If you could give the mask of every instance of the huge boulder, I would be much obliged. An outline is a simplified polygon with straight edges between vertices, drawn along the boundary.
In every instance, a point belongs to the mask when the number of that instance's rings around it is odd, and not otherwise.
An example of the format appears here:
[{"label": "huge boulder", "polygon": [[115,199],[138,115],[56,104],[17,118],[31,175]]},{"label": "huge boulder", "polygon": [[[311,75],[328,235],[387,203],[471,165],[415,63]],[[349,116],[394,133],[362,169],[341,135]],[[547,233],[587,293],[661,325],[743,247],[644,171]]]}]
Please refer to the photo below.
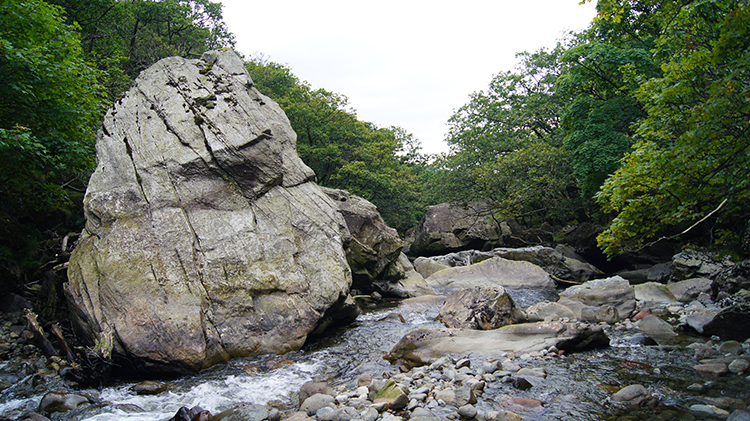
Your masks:
[{"label": "huge boulder", "polygon": [[207,52],[200,59],[166,58],[141,73],[130,90],[107,112],[97,139],[97,168],[91,178],[84,201],[86,225],[70,260],[66,293],[80,338],[101,352],[136,364],[132,369],[176,373],[192,373],[230,358],[265,353],[283,353],[301,348],[310,332],[333,320],[342,306],[352,317],[352,300],[347,300],[352,278],[343,249],[349,231],[335,203],[314,182],[314,172],[302,163],[296,152],[296,136],[280,106],[258,92],[236,53],[228,50]]},{"label": "huge boulder", "polygon": [[494,257],[476,264],[465,266],[450,267],[435,273],[426,279],[427,283],[434,289],[450,289],[471,288],[482,285],[501,286],[512,289],[527,288],[554,288],[555,284],[551,277],[540,267],[528,262],[509,260],[498,257]]},{"label": "huge boulder", "polygon": [[397,263],[404,245],[396,230],[390,227],[384,222],[375,205],[363,198],[338,189],[323,188],[323,190],[336,204],[345,221],[352,238],[345,246],[346,255],[352,271],[353,283],[352,288],[364,293],[376,291],[387,296],[392,295],[399,296],[398,287],[390,284],[396,283],[405,276],[404,271]]},{"label": "huge boulder", "polygon": [[502,234],[500,226],[492,217],[492,204],[488,202],[471,202],[466,204],[451,204],[445,203],[429,207],[425,215],[416,228],[414,241],[410,247],[409,254],[416,256],[426,256],[441,255],[456,251],[472,249],[482,249],[488,245],[493,245],[502,241]]},{"label": "huge boulder", "polygon": [[672,259],[672,272],[671,276],[673,281],[678,281],[698,277],[713,279],[723,270],[733,265],[731,259],[725,256],[720,256],[713,253],[701,251],[693,249],[687,249],[674,255]]},{"label": "huge boulder", "polygon": [[750,289],[750,260],[746,260],[730,266],[724,269],[717,274],[711,286],[711,294],[714,299],[720,300],[738,292],[743,289]]}]

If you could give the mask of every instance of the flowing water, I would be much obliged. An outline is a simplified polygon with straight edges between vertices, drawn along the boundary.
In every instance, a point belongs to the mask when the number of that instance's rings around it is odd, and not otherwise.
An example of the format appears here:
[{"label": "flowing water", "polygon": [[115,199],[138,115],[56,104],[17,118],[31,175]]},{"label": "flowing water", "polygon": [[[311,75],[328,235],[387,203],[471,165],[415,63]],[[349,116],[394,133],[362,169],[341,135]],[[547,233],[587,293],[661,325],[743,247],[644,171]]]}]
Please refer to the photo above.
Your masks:
[{"label": "flowing water", "polygon": [[[171,418],[180,407],[199,406],[215,414],[242,403],[267,404],[283,409],[296,409],[296,393],[302,384],[311,380],[350,385],[363,373],[378,378],[398,371],[382,358],[405,333],[418,327],[438,327],[438,307],[419,306],[383,307],[363,312],[353,324],[332,332],[308,345],[303,350],[282,356],[237,359],[199,374],[172,381],[170,391],[154,396],[140,396],[130,391],[131,383],[92,392],[100,402],[74,414],[76,419],[95,421],[124,420],[162,421]],[[574,420],[616,419],[625,412],[613,409],[606,399],[623,386],[637,383],[645,385],[660,398],[662,417],[649,418],[651,413],[636,414],[624,419],[684,419],[684,413],[672,408],[684,408],[693,403],[705,403],[705,396],[732,397],[747,393],[748,381],[738,376],[709,380],[701,378],[691,367],[696,364],[692,350],[684,348],[687,342],[705,339],[682,336],[659,345],[646,346],[633,338],[641,336],[635,331],[618,332],[609,331],[613,346],[606,349],[543,360],[517,360],[522,366],[545,367],[547,378],[530,378],[533,387],[524,391],[514,388],[511,383],[496,382],[488,384],[483,396],[494,399],[481,399],[477,406],[482,410],[492,410],[505,398],[532,398],[544,402],[542,409],[519,413],[527,420],[567,419]],[[0,415],[6,416],[36,409],[41,396],[30,399],[11,399],[0,403]],[[522,309],[540,300],[555,300],[554,294],[537,291],[512,291],[514,298]],[[699,395],[689,391],[688,386],[696,383],[706,385]],[[395,312],[404,317],[404,323],[397,317],[385,317]],[[481,366],[481,360],[475,360],[475,366]],[[349,386],[346,390],[354,390],[357,386]]]}]

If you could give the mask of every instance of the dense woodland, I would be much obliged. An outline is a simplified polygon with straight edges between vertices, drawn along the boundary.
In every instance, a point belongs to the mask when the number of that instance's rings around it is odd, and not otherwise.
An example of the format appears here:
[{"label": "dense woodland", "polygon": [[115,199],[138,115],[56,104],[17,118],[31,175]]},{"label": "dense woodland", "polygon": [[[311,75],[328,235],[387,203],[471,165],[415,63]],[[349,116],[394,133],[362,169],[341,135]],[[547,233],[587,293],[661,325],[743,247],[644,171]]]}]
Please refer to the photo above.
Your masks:
[{"label": "dense woodland", "polygon": [[[515,219],[528,227],[593,222],[606,228],[597,241],[608,256],[638,249],[664,236],[736,253],[750,213],[750,5],[744,0],[599,0],[599,15],[585,32],[571,34],[553,49],[519,53],[516,70],[499,72],[484,91],[467,93],[469,100],[449,118],[448,154],[427,157],[407,128],[381,127],[360,120],[344,95],[309,85],[295,76],[288,66],[260,57],[246,57],[246,65],[258,89],[282,105],[298,135],[298,154],[316,172],[320,185],[345,189],[375,203],[386,221],[403,234],[416,225],[429,204],[489,199],[494,202],[496,219]],[[204,50],[233,46],[233,36],[223,22],[220,4],[208,0],[0,0],[0,281],[9,291],[37,287],[45,272],[66,259],[60,245],[67,235],[83,228],[82,198],[94,167],[96,131],[106,110],[129,86],[139,72],[161,58],[176,55],[198,58]]]}]

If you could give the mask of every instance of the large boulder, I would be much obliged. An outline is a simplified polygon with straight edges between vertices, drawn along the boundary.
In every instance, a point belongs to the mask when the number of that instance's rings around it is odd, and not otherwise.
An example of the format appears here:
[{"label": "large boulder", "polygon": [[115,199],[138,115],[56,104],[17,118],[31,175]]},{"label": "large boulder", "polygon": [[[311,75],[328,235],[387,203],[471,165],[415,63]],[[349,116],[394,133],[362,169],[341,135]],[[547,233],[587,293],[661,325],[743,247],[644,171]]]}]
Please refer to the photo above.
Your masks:
[{"label": "large boulder", "polygon": [[352,278],[343,248],[349,233],[335,203],[314,182],[314,172],[302,163],[296,152],[296,136],[280,106],[257,91],[237,54],[228,50],[207,52],[200,59],[166,58],[141,73],[130,90],[107,113],[97,139],[97,168],[91,178],[84,201],[86,225],[70,260],[66,293],[80,338],[103,354],[134,363],[133,369],[189,374],[233,357],[270,353],[283,353],[301,348],[310,332],[333,320],[342,306],[352,317],[352,300],[347,300]]},{"label": "large boulder", "polygon": [[742,290],[724,299],[719,303],[721,310],[716,313],[713,318],[702,326],[702,333],[708,335],[718,335],[723,341],[731,340],[744,341],[750,338],[750,325],[747,320],[750,320],[750,290]]},{"label": "large boulder", "polygon": [[525,316],[521,310],[517,308],[512,298],[505,289],[499,286],[478,286],[471,289],[464,289],[456,291],[449,295],[439,314],[440,321],[448,327],[453,328],[488,330],[495,329],[507,325],[525,321]]},{"label": "large boulder", "polygon": [[375,205],[365,199],[342,190],[323,188],[324,192],[337,204],[351,235],[351,240],[345,245],[346,255],[352,271],[353,283],[352,288],[364,293],[369,293],[375,291],[385,295],[396,295],[397,287],[390,285],[405,277],[405,273],[397,264],[404,245],[396,230],[390,227],[384,222]]},{"label": "large boulder", "polygon": [[713,279],[723,270],[733,265],[732,260],[725,256],[720,256],[713,253],[691,249],[687,249],[674,255],[672,259],[672,272],[671,276],[673,281],[678,281],[696,277],[700,277]]},{"label": "large boulder", "polygon": [[425,215],[416,228],[414,241],[410,247],[410,254],[416,256],[429,256],[446,254],[455,251],[473,249],[483,249],[487,245],[496,244],[502,240],[502,233],[499,225],[492,217],[492,204],[488,202],[472,202],[465,204],[451,204],[445,203],[429,207]]},{"label": "large boulder", "polygon": [[730,266],[724,269],[717,274],[711,286],[711,294],[714,299],[720,300],[738,292],[743,289],[750,289],[750,260],[746,260]]},{"label": "large boulder", "polygon": [[510,260],[526,261],[535,264],[543,269],[555,278],[562,281],[583,282],[596,278],[602,277],[604,273],[593,265],[575,258],[566,256],[556,249],[540,245],[535,246],[515,248],[496,248],[487,252],[477,252],[471,257],[474,262],[491,257],[500,257]]},{"label": "large boulder", "polygon": [[475,356],[490,357],[499,357],[506,353],[520,354],[548,349],[552,347],[569,352],[576,352],[609,346],[609,339],[599,326],[576,323],[546,322],[508,325],[495,330],[480,330],[437,328],[419,328],[408,333],[396,344],[385,358],[393,362],[400,361],[413,366],[424,365],[442,356],[451,354],[464,355],[470,353]]},{"label": "large boulder", "polygon": [[624,278],[617,276],[613,277],[589,281],[583,284],[570,287],[560,293],[560,298],[557,302],[572,310],[580,320],[585,308],[590,307],[598,308],[602,307],[609,308],[615,308],[621,320],[627,319],[635,309],[636,305],[634,288]]},{"label": "large boulder", "polygon": [[498,257],[494,257],[476,264],[465,266],[450,267],[435,273],[425,280],[434,289],[450,289],[471,288],[482,285],[501,286],[512,289],[525,288],[554,288],[555,284],[550,275],[541,268],[529,262],[509,260]]}]

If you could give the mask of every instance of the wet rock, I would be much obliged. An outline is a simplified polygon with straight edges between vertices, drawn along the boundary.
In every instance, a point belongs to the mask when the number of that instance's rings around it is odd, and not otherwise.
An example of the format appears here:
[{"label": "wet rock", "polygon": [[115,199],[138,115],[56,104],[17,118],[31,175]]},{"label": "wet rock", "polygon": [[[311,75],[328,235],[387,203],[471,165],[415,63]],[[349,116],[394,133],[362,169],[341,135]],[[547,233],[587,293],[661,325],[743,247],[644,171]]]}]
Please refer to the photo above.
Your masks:
[{"label": "wet rock", "polygon": [[304,401],[308,398],[316,394],[332,395],[333,391],[327,382],[307,382],[301,386],[298,394],[300,407]]},{"label": "wet rock", "polygon": [[619,313],[616,307],[609,305],[602,305],[597,307],[586,306],[581,308],[580,320],[584,322],[595,323],[606,323],[611,325],[617,323],[620,319]]},{"label": "wet rock", "polygon": [[479,286],[471,289],[464,289],[456,291],[449,295],[441,309],[439,317],[441,322],[450,328],[458,328],[488,330],[495,329],[503,326],[520,322],[526,319],[523,312],[517,308],[514,301],[504,288],[497,286]]},{"label": "wet rock", "polygon": [[526,314],[529,321],[554,321],[563,319],[568,320],[575,319],[576,317],[575,313],[567,307],[556,302],[539,302],[526,309]]},{"label": "wet rock", "polygon": [[268,409],[265,405],[249,404],[242,404],[220,413],[215,416],[210,418],[211,421],[257,421],[270,420],[270,414]]},{"label": "wet rock", "polygon": [[396,383],[394,379],[390,378],[385,384],[377,393],[373,402],[377,404],[386,403],[388,408],[395,410],[400,410],[406,407],[409,401],[408,396]]},{"label": "wet rock", "polygon": [[750,363],[745,359],[738,358],[733,360],[728,366],[729,371],[735,374],[740,374],[746,372],[750,367]]},{"label": "wet rock", "polygon": [[750,290],[750,260],[746,260],[733,265],[729,266],[716,275],[711,287],[711,294],[714,299],[721,299],[727,296],[733,295],[743,289]]},{"label": "wet rock", "polygon": [[473,419],[477,416],[478,412],[478,411],[473,405],[469,404],[462,406],[458,408],[458,414],[464,419],[469,419],[467,420]]},{"label": "wet rock", "polygon": [[721,311],[721,309],[710,309],[703,311],[690,315],[685,318],[687,325],[694,329],[699,333],[704,333],[704,327],[712,321]]},{"label": "wet rock", "polygon": [[401,253],[399,258],[396,263],[398,270],[404,273],[403,278],[399,280],[400,285],[399,288],[407,293],[409,297],[415,297],[434,294],[433,290],[427,283],[424,276],[419,273],[405,254]]},{"label": "wet rock", "polygon": [[66,412],[75,409],[80,405],[89,402],[88,398],[80,395],[55,392],[48,392],[41,400],[38,411],[45,413]]},{"label": "wet rock", "polygon": [[424,257],[418,257],[414,262],[414,267],[416,271],[426,279],[438,271],[452,267],[451,265],[446,262],[442,260],[438,260]]},{"label": "wet rock", "polygon": [[645,333],[650,335],[665,336],[675,336],[677,335],[674,331],[673,327],[667,322],[655,315],[652,314],[645,317],[638,322],[638,328]]},{"label": "wet rock", "polygon": [[540,267],[524,261],[514,261],[495,257],[469,266],[449,268],[438,272],[426,279],[427,283],[434,289],[439,288],[457,289],[464,288],[470,288],[483,285],[498,286],[509,288],[554,288],[555,284],[549,275]]},{"label": "wet rock", "polygon": [[302,411],[291,413],[288,417],[284,418],[284,421],[311,421],[314,419],[309,417],[307,413]]},{"label": "wet rock", "polygon": [[634,290],[635,298],[640,306],[649,306],[664,305],[679,302],[667,285],[654,282],[648,282],[634,286]]},{"label": "wet rock", "polygon": [[300,407],[300,411],[306,412],[308,416],[312,416],[316,414],[317,411],[324,407],[335,407],[335,400],[333,396],[326,394],[322,394],[318,393],[311,396],[306,399],[305,400]]},{"label": "wet rock", "polygon": [[503,353],[516,353],[520,354],[549,349],[552,345],[567,352],[576,352],[609,345],[609,340],[600,327],[592,327],[586,324],[551,322],[537,322],[504,326],[498,329],[486,331],[470,330],[420,328],[407,333],[393,348],[386,357],[391,361],[403,361],[413,366],[418,366],[426,364],[450,353],[465,354],[470,352],[474,355],[490,357]]},{"label": "wet rock", "polygon": [[727,419],[727,421],[750,421],[750,410],[748,409],[739,409],[732,412]]},{"label": "wet rock", "polygon": [[543,409],[543,403],[537,399],[525,398],[520,398],[516,397],[504,401],[498,402],[499,406],[506,409],[514,412],[529,413],[541,412]]},{"label": "wet rock", "polygon": [[25,414],[18,420],[21,421],[50,421],[50,419],[40,414],[34,412],[30,412]]},{"label": "wet rock", "polygon": [[713,405],[695,404],[691,405],[689,409],[691,414],[699,418],[719,419],[726,420],[729,416],[729,412]]},{"label": "wet rock", "polygon": [[707,363],[705,364],[700,364],[693,367],[697,372],[705,376],[710,377],[716,377],[728,374],[729,372],[727,364],[723,363]]},{"label": "wet rock", "polygon": [[533,386],[534,385],[525,378],[521,377],[514,377],[512,383],[513,385],[516,389],[524,391],[532,388]]},{"label": "wet rock", "polygon": [[635,308],[636,304],[634,290],[627,280],[618,276],[585,282],[584,284],[570,287],[561,293],[558,303],[571,309],[580,320],[581,314],[581,310],[585,307],[599,307],[604,305],[611,306],[617,309],[621,320],[628,318]]},{"label": "wet rock", "polygon": [[643,385],[636,384],[625,387],[610,397],[610,401],[614,404],[624,406],[628,408],[648,408],[656,406],[658,399],[650,394],[648,390]]},{"label": "wet rock", "polygon": [[727,355],[727,354],[734,355],[739,355],[743,353],[744,349],[741,343],[733,340],[722,342],[717,350],[722,354]]},{"label": "wet rock", "polygon": [[684,303],[688,303],[694,300],[696,300],[701,293],[711,293],[712,280],[705,278],[691,278],[682,281],[670,283],[667,286],[676,299]]},{"label": "wet rock", "polygon": [[688,249],[673,256],[672,263],[672,281],[679,281],[691,278],[701,277],[712,279],[721,271],[733,265],[730,259],[721,257],[709,252],[703,252],[692,249]]},{"label": "wet rock", "polygon": [[153,381],[144,381],[134,386],[130,389],[134,392],[139,395],[157,395],[166,391],[169,389],[169,384],[161,382]]},{"label": "wet rock", "polygon": [[733,295],[724,299],[719,303],[722,308],[711,320],[702,327],[703,333],[707,335],[717,335],[723,340],[734,340],[743,341],[750,338],[750,323],[746,323],[750,318],[750,291],[746,290],[741,290]]}]

